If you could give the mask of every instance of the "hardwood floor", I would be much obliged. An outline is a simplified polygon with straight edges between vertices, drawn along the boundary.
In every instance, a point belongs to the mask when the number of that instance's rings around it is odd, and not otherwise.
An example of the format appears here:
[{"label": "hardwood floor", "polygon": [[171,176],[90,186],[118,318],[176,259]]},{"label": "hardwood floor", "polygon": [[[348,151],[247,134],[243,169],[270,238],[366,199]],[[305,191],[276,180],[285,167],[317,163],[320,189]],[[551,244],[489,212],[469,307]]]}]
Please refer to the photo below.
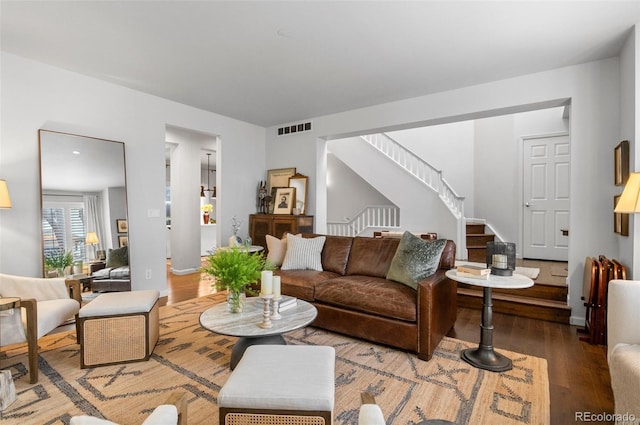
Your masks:
[{"label": "hardwood floor", "polygon": [[[493,342],[494,347],[541,357],[547,360],[550,385],[551,425],[579,423],[576,419],[576,412],[588,412],[593,414],[612,413],[614,407],[608,367],[606,359],[606,347],[591,345],[580,340],[577,327],[563,324],[493,312],[494,333]],[[200,282],[200,274],[177,276],[168,272],[168,287],[169,295],[162,300],[163,304],[170,304],[208,294],[210,291],[209,282]],[[481,310],[460,307],[455,327],[448,336],[478,343],[480,334]],[[614,422],[598,422],[608,424]]]}]

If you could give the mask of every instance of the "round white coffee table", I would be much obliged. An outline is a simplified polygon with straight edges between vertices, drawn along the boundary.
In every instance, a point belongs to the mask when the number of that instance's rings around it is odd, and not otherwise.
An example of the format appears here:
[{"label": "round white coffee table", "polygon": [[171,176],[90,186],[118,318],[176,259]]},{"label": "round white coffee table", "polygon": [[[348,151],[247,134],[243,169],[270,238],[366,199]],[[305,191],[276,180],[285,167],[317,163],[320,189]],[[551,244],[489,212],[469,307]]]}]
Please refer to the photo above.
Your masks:
[{"label": "round white coffee table", "polygon": [[200,324],[206,329],[219,334],[237,337],[239,338],[232,350],[230,367],[233,371],[248,346],[260,344],[287,345],[282,334],[306,326],[315,320],[318,312],[313,305],[298,298],[296,306],[280,312],[281,318],[277,320],[271,320],[272,325],[269,329],[258,326],[263,320],[263,307],[262,300],[258,297],[248,297],[245,302],[244,312],[240,313],[231,313],[227,311],[226,302],[218,304],[204,311],[200,317]]},{"label": "round white coffee table", "polygon": [[493,335],[492,312],[492,288],[511,289],[521,289],[533,286],[533,281],[528,277],[514,273],[512,276],[499,276],[491,274],[487,279],[474,278],[463,276],[457,276],[455,268],[446,272],[447,277],[458,282],[483,287],[483,306],[479,348],[466,349],[462,351],[461,358],[470,364],[478,368],[496,372],[506,371],[512,369],[512,361],[502,354],[495,352],[492,343]]}]

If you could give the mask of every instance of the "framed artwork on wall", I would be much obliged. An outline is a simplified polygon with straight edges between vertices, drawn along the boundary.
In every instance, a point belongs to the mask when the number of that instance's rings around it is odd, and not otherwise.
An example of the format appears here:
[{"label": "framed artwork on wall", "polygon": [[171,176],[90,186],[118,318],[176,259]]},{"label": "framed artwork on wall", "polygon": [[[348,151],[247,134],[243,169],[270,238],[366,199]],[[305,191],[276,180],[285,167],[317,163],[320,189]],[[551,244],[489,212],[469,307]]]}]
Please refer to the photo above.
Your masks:
[{"label": "framed artwork on wall", "polygon": [[118,236],[119,247],[121,248],[125,246],[128,246],[128,236]]},{"label": "framed artwork on wall", "polygon": [[126,219],[117,219],[116,221],[117,229],[118,233],[126,233],[128,232],[128,228],[127,221]]},{"label": "framed artwork on wall", "polygon": [[[629,214],[621,213],[614,213],[614,232],[623,236],[629,236]],[[614,196],[614,209],[617,204],[622,194]]]},{"label": "framed artwork on wall", "polygon": [[272,188],[285,188],[289,186],[289,178],[294,176],[296,173],[296,167],[291,168],[273,169],[267,170],[267,193],[271,193]]},{"label": "framed artwork on wall", "polygon": [[624,186],[629,176],[629,141],[624,140],[614,148],[614,184],[617,186]]}]

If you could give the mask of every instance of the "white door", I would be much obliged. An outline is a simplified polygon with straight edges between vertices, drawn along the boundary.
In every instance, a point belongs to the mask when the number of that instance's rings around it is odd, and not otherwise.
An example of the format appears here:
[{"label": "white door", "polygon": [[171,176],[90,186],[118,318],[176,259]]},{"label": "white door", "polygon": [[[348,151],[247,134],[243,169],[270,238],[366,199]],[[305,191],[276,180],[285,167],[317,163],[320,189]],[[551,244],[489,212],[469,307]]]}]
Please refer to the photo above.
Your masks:
[{"label": "white door", "polygon": [[561,136],[524,139],[523,178],[523,198],[524,202],[523,211],[523,257],[526,258],[561,261],[568,261],[569,203],[569,184],[570,150],[569,135]]}]

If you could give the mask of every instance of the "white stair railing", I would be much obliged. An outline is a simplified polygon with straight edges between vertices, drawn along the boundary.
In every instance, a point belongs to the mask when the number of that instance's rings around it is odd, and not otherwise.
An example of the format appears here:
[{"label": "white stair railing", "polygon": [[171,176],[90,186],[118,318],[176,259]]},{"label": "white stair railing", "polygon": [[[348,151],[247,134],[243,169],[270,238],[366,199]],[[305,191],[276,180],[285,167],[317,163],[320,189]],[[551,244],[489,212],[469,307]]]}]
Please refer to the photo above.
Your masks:
[{"label": "white stair railing", "polygon": [[412,175],[438,194],[440,199],[447,207],[457,221],[457,235],[456,244],[460,254],[466,251],[464,213],[464,197],[457,194],[455,192],[442,176],[442,172],[413,153],[384,133],[365,135],[361,136],[365,141]]},{"label": "white stair railing", "polygon": [[347,222],[327,222],[327,234],[339,236],[356,236],[360,234],[367,228],[394,228],[399,226],[400,222],[400,211],[398,207],[394,206],[367,206]]}]

